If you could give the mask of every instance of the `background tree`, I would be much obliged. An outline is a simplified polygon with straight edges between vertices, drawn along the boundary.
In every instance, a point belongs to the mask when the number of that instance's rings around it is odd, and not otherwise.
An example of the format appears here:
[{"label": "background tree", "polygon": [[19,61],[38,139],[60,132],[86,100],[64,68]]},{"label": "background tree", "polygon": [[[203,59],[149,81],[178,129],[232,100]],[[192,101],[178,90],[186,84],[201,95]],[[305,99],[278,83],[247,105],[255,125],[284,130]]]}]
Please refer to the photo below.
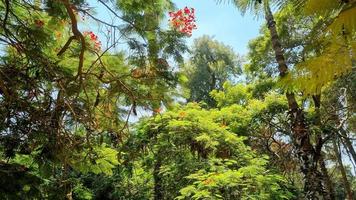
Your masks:
[{"label": "background tree", "polygon": [[206,103],[208,107],[215,107],[215,100],[208,94],[215,89],[221,89],[225,81],[236,81],[238,76],[241,72],[241,58],[234,52],[232,48],[219,42],[208,36],[202,36],[202,37],[194,40],[191,55],[188,61],[183,68],[183,72],[188,78],[186,86],[189,90],[189,95],[188,102],[198,102],[202,101]]}]

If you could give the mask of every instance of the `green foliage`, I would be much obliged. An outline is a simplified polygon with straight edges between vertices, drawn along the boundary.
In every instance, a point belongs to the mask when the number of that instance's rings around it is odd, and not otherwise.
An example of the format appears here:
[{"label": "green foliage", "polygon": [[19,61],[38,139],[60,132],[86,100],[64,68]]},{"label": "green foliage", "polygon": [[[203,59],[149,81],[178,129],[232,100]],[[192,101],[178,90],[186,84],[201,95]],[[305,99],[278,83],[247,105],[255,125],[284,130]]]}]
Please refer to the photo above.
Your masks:
[{"label": "green foliage", "polygon": [[190,79],[183,85],[190,90],[190,95],[188,99],[191,102],[198,102],[203,101],[210,107],[216,106],[214,100],[209,94],[213,89],[222,89],[223,85],[225,81],[231,81],[235,82],[237,77],[241,72],[241,60],[234,52],[232,48],[221,43],[208,36],[203,36],[195,40],[189,61],[185,65],[182,72]]},{"label": "green foliage", "polygon": [[281,176],[274,174],[269,174],[270,172],[266,171],[263,166],[266,164],[264,160],[252,160],[251,166],[245,166],[238,169],[234,169],[237,163],[232,160],[220,160],[212,160],[208,163],[208,167],[204,170],[200,170],[194,174],[188,176],[187,178],[192,180],[193,184],[181,189],[181,195],[176,199],[290,199],[293,195],[290,193],[285,191],[281,186],[285,181]]},{"label": "green foliage", "polygon": [[355,55],[355,34],[356,27],[354,2],[341,2],[334,0],[329,1],[320,5],[320,1],[316,0],[306,1],[304,9],[307,16],[312,16],[318,20],[309,35],[310,44],[305,48],[309,51],[305,52],[303,62],[298,63],[295,76],[285,81],[289,81],[296,78],[295,83],[297,88],[302,90],[309,94],[314,94],[321,93],[322,88],[339,77],[351,72],[352,68],[354,67]]},{"label": "green foliage", "polygon": [[[335,153],[331,153],[330,141],[337,140],[348,155],[354,152],[352,140],[355,135],[355,74],[353,70],[355,63],[355,1],[344,1],[296,0],[302,7],[279,0],[241,0],[232,2],[243,12],[252,11],[255,16],[260,16],[271,3],[277,11],[274,15],[278,33],[289,71],[281,81],[276,78],[279,73],[269,31],[265,25],[261,27],[260,35],[249,42],[249,53],[241,75],[241,58],[228,46],[208,36],[204,36],[195,40],[187,62],[183,63],[183,55],[188,50],[184,40],[185,35],[174,30],[165,30],[164,22],[167,12],[176,9],[170,0],[147,1],[143,0],[129,0],[113,2],[101,1],[97,2],[118,18],[117,24],[110,24],[95,17],[91,1],[78,0],[70,1],[11,1],[5,0],[0,2],[0,39],[2,52],[0,58],[0,199],[157,199],[292,199],[299,198],[304,183],[299,169],[300,165],[292,141],[292,128],[285,91],[293,91],[300,107],[305,113],[309,139],[314,149],[320,148],[320,158],[315,165],[319,168],[324,158],[328,164],[323,176],[331,175],[331,181],[337,198],[345,198],[345,180],[340,172]],[[111,39],[101,49],[95,48],[93,39],[82,30],[85,26],[81,17],[86,17],[89,25],[99,23],[112,31],[104,35]],[[154,111],[153,115],[130,121],[129,114],[137,115],[140,111],[148,115]],[[309,98],[309,94],[322,94],[320,108],[315,106],[318,102]],[[346,166],[346,179],[353,180],[354,176]],[[181,98],[182,94],[189,93],[186,99]],[[354,191],[356,181],[350,181]],[[174,104],[182,100],[190,103]],[[117,46],[125,51],[113,50]],[[182,68],[174,68],[177,63]]]},{"label": "green foliage", "polygon": [[[76,170],[83,173],[93,172],[95,174],[101,173],[109,175],[112,175],[112,168],[113,168],[119,164],[118,158],[117,154],[119,153],[117,151],[111,148],[108,148],[103,145],[101,146],[95,146],[88,150],[84,149],[81,149],[80,152],[75,152],[73,156],[68,159],[70,159],[69,164],[71,166]],[[93,152],[88,152],[91,151]]]},{"label": "green foliage", "polygon": [[[335,80],[336,77],[342,76],[350,72],[354,63],[354,40],[355,40],[353,23],[355,14],[351,14],[353,7],[347,4],[341,4],[337,1],[328,1],[328,3],[321,3],[317,0],[308,0],[303,8],[307,13],[298,12],[293,5],[286,5],[274,15],[280,40],[285,52],[284,56],[290,68],[289,75],[281,80],[279,85],[283,88],[290,91],[301,91],[306,95],[319,94],[324,86]],[[249,56],[250,63],[244,67],[249,79],[270,77],[278,74],[274,52],[272,49],[270,35],[267,27],[262,27],[260,33],[262,35],[254,39],[249,42]],[[323,4],[323,6],[318,5]]]},{"label": "green foliage", "polygon": [[1,161],[0,164],[0,174],[1,178],[0,183],[1,185],[0,190],[1,198],[12,199],[17,199],[21,198],[25,199],[36,198],[41,198],[42,196],[40,189],[40,186],[42,182],[41,178],[36,175],[30,170],[26,167],[22,165],[14,163],[15,164],[8,164]]},{"label": "green foliage", "polygon": [[93,195],[91,191],[88,189],[82,186],[84,185],[80,184],[77,184],[79,185],[76,185],[73,189],[74,198],[80,200],[89,200],[93,199]]},{"label": "green foliage", "polygon": [[[227,110],[205,110],[195,103],[191,103],[186,106],[181,108],[176,108],[161,115],[150,119],[145,120],[139,125],[137,134],[132,137],[138,139],[137,146],[152,149],[155,163],[148,163],[152,170],[158,170],[154,167],[159,163],[159,170],[157,174],[153,172],[154,176],[160,176],[154,180],[159,180],[160,189],[165,198],[169,199],[175,196],[179,199],[189,198],[200,199],[206,198],[211,199],[222,199],[249,198],[253,190],[255,193],[255,198],[270,198],[280,199],[287,198],[291,196],[284,188],[285,183],[282,177],[270,171],[266,170],[265,166],[267,162],[267,157],[258,157],[253,150],[244,144],[244,138],[229,131],[229,128],[225,125],[225,121],[222,117],[229,113]],[[239,189],[245,191],[238,194]],[[180,189],[180,195],[176,192]],[[169,180],[175,180],[174,183]]]},{"label": "green foliage", "polygon": [[[128,129],[127,115],[136,114],[138,108],[154,109],[160,106],[162,102],[168,104],[173,98],[175,94],[174,88],[177,83],[178,77],[166,60],[182,61],[181,55],[186,49],[182,35],[173,31],[159,28],[164,15],[174,5],[169,1],[160,1],[159,7],[155,2],[134,4],[138,1],[118,2],[118,7],[108,8],[112,11],[123,14],[121,24],[114,27],[119,35],[114,35],[121,40],[98,49],[93,48],[93,39],[76,29],[82,25],[81,15],[92,13],[86,1],[39,2],[3,1],[0,3],[2,24],[0,35],[1,47],[4,51],[0,59],[0,108],[0,146],[1,160],[9,160],[27,166],[30,161],[36,176],[31,176],[24,172],[22,176],[28,176],[29,182],[39,176],[30,189],[26,185],[26,190],[32,193],[32,189],[38,189],[43,196],[50,199],[61,199],[73,195],[88,200],[93,193],[84,184],[76,182],[74,177],[80,174],[100,174],[113,175],[120,162],[118,151],[119,142],[127,135]],[[128,45],[132,51],[116,52],[110,49],[118,43]],[[18,191],[13,191],[13,195],[19,195]],[[21,155],[28,155],[27,160]],[[96,22],[96,18],[88,16]]]}]

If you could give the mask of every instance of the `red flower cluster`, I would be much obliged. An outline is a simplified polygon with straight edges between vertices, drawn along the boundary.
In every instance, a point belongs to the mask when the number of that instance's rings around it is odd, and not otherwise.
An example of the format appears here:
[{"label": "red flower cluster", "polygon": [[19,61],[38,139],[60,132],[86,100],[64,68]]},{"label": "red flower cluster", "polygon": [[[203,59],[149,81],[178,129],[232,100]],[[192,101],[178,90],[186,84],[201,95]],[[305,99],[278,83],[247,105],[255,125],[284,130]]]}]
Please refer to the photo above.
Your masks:
[{"label": "red flower cluster", "polygon": [[37,19],[33,22],[35,22],[35,26],[39,28],[42,28],[44,26],[44,22],[41,20]]},{"label": "red flower cluster", "polygon": [[98,36],[96,35],[91,31],[86,31],[82,33],[85,37],[89,36],[91,41],[94,42],[94,49],[96,50],[100,50],[101,48],[101,43],[98,39]]},{"label": "red flower cluster", "polygon": [[189,36],[191,36],[192,32],[192,30],[197,28],[195,22],[195,12],[194,8],[190,8],[186,7],[183,9],[181,9],[176,12],[169,12],[170,20],[169,19],[171,26],[172,26],[177,30],[182,33],[186,34]]}]

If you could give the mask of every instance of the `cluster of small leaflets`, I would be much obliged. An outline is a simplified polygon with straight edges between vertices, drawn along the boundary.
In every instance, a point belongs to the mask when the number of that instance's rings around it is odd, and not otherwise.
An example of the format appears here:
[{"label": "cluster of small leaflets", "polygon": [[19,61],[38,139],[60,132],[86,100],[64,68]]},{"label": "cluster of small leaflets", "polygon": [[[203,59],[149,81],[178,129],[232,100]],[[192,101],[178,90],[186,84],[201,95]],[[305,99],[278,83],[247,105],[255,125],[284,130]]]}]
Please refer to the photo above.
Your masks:
[{"label": "cluster of small leaflets", "polygon": [[98,39],[98,36],[96,35],[91,31],[87,31],[83,32],[83,34],[86,38],[87,37],[89,36],[90,40],[94,43],[94,49],[98,51],[101,49],[101,43]]},{"label": "cluster of small leaflets", "polygon": [[195,23],[195,12],[194,8],[190,8],[186,7],[184,8],[179,10],[175,12],[169,12],[170,21],[169,19],[169,21],[172,27],[178,31],[185,34],[191,37],[193,29],[196,29],[197,27]]}]

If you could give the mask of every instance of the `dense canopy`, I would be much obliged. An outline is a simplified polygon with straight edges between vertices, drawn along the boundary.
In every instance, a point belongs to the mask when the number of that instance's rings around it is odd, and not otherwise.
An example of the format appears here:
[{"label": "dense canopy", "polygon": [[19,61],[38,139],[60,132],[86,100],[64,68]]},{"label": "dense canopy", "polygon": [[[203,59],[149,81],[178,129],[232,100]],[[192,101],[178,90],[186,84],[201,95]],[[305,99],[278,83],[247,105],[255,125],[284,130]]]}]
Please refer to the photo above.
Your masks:
[{"label": "dense canopy", "polygon": [[243,15],[250,15],[264,20],[258,35],[249,41],[247,53],[238,53],[230,46],[207,34],[188,42],[199,28],[198,10],[189,6],[178,8],[172,0],[0,0],[0,199],[10,200],[25,199],[109,199],[154,200],[193,199],[256,200],[299,199],[352,200],[356,198],[356,70],[356,0],[246,0],[216,1],[217,5],[223,2],[236,9]]}]

